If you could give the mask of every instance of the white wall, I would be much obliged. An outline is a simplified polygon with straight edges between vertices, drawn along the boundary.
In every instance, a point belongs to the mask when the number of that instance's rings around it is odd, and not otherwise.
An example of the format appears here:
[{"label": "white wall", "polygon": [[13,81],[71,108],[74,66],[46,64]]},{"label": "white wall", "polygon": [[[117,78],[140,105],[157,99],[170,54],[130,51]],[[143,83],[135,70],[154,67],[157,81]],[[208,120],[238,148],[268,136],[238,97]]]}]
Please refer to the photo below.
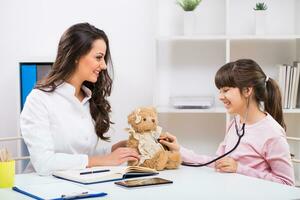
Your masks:
[{"label": "white wall", "polygon": [[[152,104],[153,82],[155,59],[155,9],[156,1],[142,0],[119,0],[113,1],[99,0],[0,0],[0,56],[1,60],[0,71],[1,69],[0,78],[1,92],[0,105],[0,137],[17,135],[19,131],[20,95],[19,92],[19,62],[32,61],[53,61],[55,57],[59,38],[64,31],[70,26],[76,23],[83,22],[88,22],[105,31],[109,36],[115,72],[115,77],[111,101],[113,113],[112,118],[115,123],[114,127],[115,131],[113,139],[126,138],[127,134],[122,130],[127,127],[127,116],[131,110],[137,106]],[[12,146],[13,142],[8,145]]]}]

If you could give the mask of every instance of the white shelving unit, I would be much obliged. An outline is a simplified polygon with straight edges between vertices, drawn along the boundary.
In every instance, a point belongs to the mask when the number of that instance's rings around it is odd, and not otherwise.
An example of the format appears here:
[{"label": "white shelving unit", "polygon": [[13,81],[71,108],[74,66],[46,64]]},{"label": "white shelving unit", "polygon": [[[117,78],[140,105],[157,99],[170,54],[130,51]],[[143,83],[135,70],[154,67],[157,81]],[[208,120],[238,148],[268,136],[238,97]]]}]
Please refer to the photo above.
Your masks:
[{"label": "white shelving unit", "polygon": [[[156,88],[154,94],[154,103],[158,108],[160,123],[165,130],[171,132],[177,136],[181,144],[193,149],[197,152],[213,155],[218,145],[223,139],[226,127],[230,117],[218,99],[218,91],[214,84],[214,75],[221,66],[228,62],[243,58],[250,58],[258,62],[268,76],[278,79],[278,64],[291,64],[295,61],[300,59],[300,0],[267,0],[263,1],[268,5],[266,35],[255,35],[255,21],[253,8],[257,2],[253,0],[216,0],[202,1],[196,10],[196,21],[195,34],[191,36],[183,36],[183,12],[179,6],[175,4],[173,0],[158,0],[157,4],[158,8],[157,18],[158,22],[156,46],[157,56],[156,79]],[[300,138],[300,109],[286,109],[283,114],[288,128],[287,132],[292,153],[296,155],[295,161],[295,172],[298,181],[300,174],[299,166],[300,154],[300,143],[297,138]],[[190,96],[204,96],[213,95],[215,99],[215,107],[206,110],[196,109],[187,109],[181,110],[170,107],[169,99],[173,96]]]}]

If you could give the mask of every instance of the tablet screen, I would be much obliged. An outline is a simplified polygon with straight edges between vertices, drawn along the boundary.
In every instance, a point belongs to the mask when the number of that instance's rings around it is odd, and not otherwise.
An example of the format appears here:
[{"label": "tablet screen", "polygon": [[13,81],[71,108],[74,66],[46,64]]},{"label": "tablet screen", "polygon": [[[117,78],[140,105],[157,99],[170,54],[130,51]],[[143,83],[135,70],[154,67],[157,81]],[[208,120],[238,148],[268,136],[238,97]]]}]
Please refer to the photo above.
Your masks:
[{"label": "tablet screen", "polygon": [[151,185],[156,185],[163,184],[174,183],[171,181],[166,179],[160,178],[145,178],[141,179],[130,180],[115,182],[115,184],[127,187],[137,187]]}]

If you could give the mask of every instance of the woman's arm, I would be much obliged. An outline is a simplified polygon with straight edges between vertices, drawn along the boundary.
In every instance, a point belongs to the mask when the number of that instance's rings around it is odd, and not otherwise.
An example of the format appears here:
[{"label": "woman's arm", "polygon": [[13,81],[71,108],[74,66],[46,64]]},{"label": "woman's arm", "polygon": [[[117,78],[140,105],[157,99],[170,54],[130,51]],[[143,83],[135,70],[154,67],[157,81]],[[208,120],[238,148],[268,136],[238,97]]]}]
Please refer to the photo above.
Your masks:
[{"label": "woman's arm", "polygon": [[48,175],[56,170],[77,169],[81,169],[85,168],[88,164],[88,156],[83,154],[76,154],[59,153],[55,152],[55,148],[53,139],[52,134],[50,130],[49,113],[46,104],[47,99],[45,95],[41,91],[34,89],[28,96],[24,107],[21,115],[20,122],[21,132],[30,154],[30,158],[34,168],[38,174],[43,175]]}]

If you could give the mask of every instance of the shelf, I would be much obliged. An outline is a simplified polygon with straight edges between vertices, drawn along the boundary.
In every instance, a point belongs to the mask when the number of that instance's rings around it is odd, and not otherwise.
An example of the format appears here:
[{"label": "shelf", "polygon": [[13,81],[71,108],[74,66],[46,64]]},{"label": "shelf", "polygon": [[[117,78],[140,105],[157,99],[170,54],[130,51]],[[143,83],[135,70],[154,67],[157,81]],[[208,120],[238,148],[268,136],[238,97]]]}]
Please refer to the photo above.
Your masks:
[{"label": "shelf", "polygon": [[[223,107],[215,107],[207,109],[179,109],[167,106],[158,106],[157,108],[157,112],[162,113],[226,113],[226,109]],[[298,108],[296,109],[285,109],[284,108],[283,113],[289,114],[290,113],[299,113],[300,115],[300,109]],[[291,140],[293,140],[292,137],[291,138],[290,136]],[[300,142],[300,139],[299,140]]]},{"label": "shelf", "polygon": [[221,107],[217,107],[206,109],[178,109],[171,107],[163,106],[159,106],[161,107],[157,107],[157,112],[160,113],[215,113],[226,114],[226,109]]},{"label": "shelf", "polygon": [[231,35],[233,36],[228,36],[227,39],[234,40],[288,40],[299,39],[300,37],[300,35],[236,35],[238,36]]},{"label": "shelf", "polygon": [[[206,124],[208,120],[213,121],[218,120],[219,123],[214,123],[207,128],[202,126],[194,126],[192,131],[203,133],[207,137],[212,133],[217,135],[229,124],[232,117],[218,100],[218,91],[215,86],[214,79],[216,72],[226,63],[243,58],[249,58],[255,60],[262,68],[266,75],[274,79],[278,79],[278,64],[291,64],[295,61],[300,60],[300,16],[299,12],[300,0],[290,0],[283,3],[279,1],[267,1],[269,7],[266,34],[260,35],[255,35],[255,14],[253,10],[254,1],[228,0],[224,1],[214,0],[204,2],[197,8],[195,30],[193,35],[183,35],[183,19],[182,12],[177,12],[173,1],[159,1],[160,7],[158,21],[160,25],[156,37],[156,89],[154,93],[154,105],[162,105],[157,110],[161,117],[168,126],[174,128],[173,132],[180,136],[181,132],[185,133],[187,123],[182,120],[194,120],[196,125],[200,123]],[[171,96],[215,96],[215,107],[208,109],[176,109],[169,105]],[[294,152],[299,152],[300,137],[299,133],[300,115],[300,108],[283,110],[285,122],[288,126],[286,136],[293,136],[287,138]],[[181,135],[182,140],[187,144],[193,145],[193,142],[202,139],[198,134],[187,135]],[[211,140],[209,146],[218,145],[219,141],[216,136],[215,140]],[[300,181],[300,169],[295,167],[295,175]],[[296,163],[300,163],[300,156],[292,160]]]},{"label": "shelf", "polygon": [[300,39],[300,35],[285,35],[281,34],[283,35],[202,35],[182,36],[169,36],[158,37],[158,40],[169,40],[173,41],[180,40],[186,41],[185,40],[189,41],[188,40],[194,41],[192,40],[200,40],[198,41],[205,40],[289,40]]},{"label": "shelf", "polygon": [[300,159],[292,159],[292,161],[296,163],[300,163]]},{"label": "shelf", "polygon": [[287,140],[298,141],[300,141],[300,138],[298,137],[287,137]]},{"label": "shelf", "polygon": [[283,113],[300,113],[300,109],[298,108],[294,108],[296,109],[283,109]]},{"label": "shelf", "polygon": [[158,37],[158,40],[174,40],[172,41],[181,40],[192,40],[190,41],[197,40],[225,40],[226,38],[226,36],[224,35],[195,35],[191,36],[168,36]]}]

